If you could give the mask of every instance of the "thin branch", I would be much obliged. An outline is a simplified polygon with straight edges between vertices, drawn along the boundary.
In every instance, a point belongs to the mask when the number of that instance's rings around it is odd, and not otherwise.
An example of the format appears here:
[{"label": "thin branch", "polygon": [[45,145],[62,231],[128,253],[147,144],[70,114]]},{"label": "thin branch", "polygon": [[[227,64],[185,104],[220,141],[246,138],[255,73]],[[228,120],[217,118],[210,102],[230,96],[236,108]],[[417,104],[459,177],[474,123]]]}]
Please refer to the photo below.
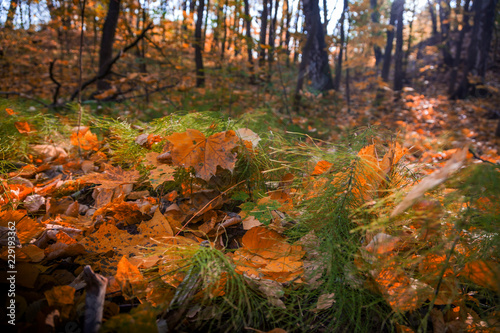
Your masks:
[{"label": "thin branch", "polygon": [[57,104],[57,100],[61,86],[61,85],[56,79],[54,76],[53,71],[54,66],[57,60],[57,59],[55,60],[50,62],[49,67],[49,75],[51,80],[56,84],[56,88],[54,93],[53,96],[53,100],[52,105],[56,105]]},{"label": "thin branch", "polygon": [[145,37],[146,32],[154,28],[154,26],[151,22],[136,38],[132,43],[128,45],[123,49],[113,58],[105,65],[106,69],[101,75],[97,75],[81,84],[81,87],[76,90],[71,96],[70,100],[74,100],[75,97],[84,89],[90,85],[98,80],[103,78],[107,76],[111,70],[112,66],[116,63],[121,56],[129,50],[137,45],[139,41]]}]

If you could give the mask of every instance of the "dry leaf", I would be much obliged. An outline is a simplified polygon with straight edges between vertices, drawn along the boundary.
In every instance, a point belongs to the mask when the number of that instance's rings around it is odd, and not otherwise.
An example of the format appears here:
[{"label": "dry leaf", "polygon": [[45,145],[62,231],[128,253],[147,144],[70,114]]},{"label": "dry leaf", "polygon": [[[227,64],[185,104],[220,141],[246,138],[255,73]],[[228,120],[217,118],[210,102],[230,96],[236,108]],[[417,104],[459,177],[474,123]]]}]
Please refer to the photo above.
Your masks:
[{"label": "dry leaf", "polygon": [[153,218],[149,221],[144,221],[139,225],[138,230],[143,234],[152,237],[173,236],[173,231],[168,221],[161,212],[159,208],[155,212]]},{"label": "dry leaf", "polygon": [[100,184],[97,188],[109,189],[113,189],[121,185],[126,184],[131,184],[135,183],[139,179],[140,175],[139,171],[135,170],[127,171],[122,170],[119,166],[115,167],[109,164],[105,164],[105,171],[102,173],[93,173],[82,176],[79,180],[83,183],[87,183]]},{"label": "dry leaf", "polygon": [[249,129],[245,128],[241,128],[236,131],[237,134],[242,140],[251,142],[253,148],[257,148],[258,144],[261,139],[256,133]]},{"label": "dry leaf", "polygon": [[336,301],[335,300],[335,294],[333,293],[329,293],[331,294],[323,294],[319,296],[316,308],[316,310],[322,310],[330,308]]},{"label": "dry leaf", "polygon": [[188,168],[193,166],[196,176],[207,181],[216,174],[217,166],[228,170],[233,171],[237,157],[231,152],[238,142],[238,138],[233,130],[214,134],[207,138],[200,131],[189,129],[183,133],[175,133],[167,137],[167,140],[171,142],[173,146],[171,154],[173,163]]}]

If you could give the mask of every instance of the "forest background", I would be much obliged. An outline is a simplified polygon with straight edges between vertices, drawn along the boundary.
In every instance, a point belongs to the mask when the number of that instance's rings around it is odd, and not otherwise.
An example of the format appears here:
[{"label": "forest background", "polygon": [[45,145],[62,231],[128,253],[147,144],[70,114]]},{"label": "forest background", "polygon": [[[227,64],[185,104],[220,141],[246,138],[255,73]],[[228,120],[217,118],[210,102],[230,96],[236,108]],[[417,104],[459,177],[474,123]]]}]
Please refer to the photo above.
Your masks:
[{"label": "forest background", "polygon": [[[500,183],[498,146],[500,134],[500,6],[497,0],[361,0],[355,1],[283,0],[103,1],[3,0],[0,9],[0,155],[0,205],[1,282],[7,302],[14,300],[17,331],[176,331],[473,332],[498,330],[500,285],[499,224]],[[16,267],[15,297],[5,274]]]}]

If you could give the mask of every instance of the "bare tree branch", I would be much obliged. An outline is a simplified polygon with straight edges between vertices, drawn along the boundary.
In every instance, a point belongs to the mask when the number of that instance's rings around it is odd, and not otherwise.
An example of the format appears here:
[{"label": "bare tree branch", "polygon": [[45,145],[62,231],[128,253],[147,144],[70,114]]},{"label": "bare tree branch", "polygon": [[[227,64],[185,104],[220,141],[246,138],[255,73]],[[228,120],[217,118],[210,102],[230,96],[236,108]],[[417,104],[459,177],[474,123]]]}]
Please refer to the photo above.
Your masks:
[{"label": "bare tree branch", "polygon": [[77,96],[79,92],[83,90],[90,85],[98,80],[103,78],[109,74],[113,65],[117,62],[120,57],[129,50],[137,45],[140,40],[144,38],[146,33],[150,30],[154,28],[154,26],[151,22],[136,38],[133,42],[120,51],[118,53],[115,57],[110,60],[108,64],[106,64],[106,69],[101,75],[97,75],[81,84],[81,87],[75,90],[71,96],[70,101],[74,100]]},{"label": "bare tree branch", "polygon": [[53,74],[53,68],[57,60],[57,59],[55,60],[50,62],[49,69],[49,75],[51,80],[56,84],[56,88],[54,93],[53,96],[53,100],[52,105],[56,105],[57,104],[57,100],[59,93],[59,92],[61,85],[55,78]]}]

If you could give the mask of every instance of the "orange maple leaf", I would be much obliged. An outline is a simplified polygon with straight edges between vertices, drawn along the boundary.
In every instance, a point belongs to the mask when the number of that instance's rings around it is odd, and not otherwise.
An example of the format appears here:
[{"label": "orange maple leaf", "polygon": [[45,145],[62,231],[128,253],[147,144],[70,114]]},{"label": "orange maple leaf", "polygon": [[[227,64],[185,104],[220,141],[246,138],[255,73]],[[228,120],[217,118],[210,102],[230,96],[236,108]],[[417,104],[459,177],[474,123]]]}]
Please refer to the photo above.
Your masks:
[{"label": "orange maple leaf", "polygon": [[207,181],[216,173],[218,166],[228,170],[233,171],[236,159],[236,155],[231,152],[236,146],[239,140],[234,131],[231,130],[214,134],[207,138],[198,130],[189,129],[183,133],[174,133],[166,138],[173,144],[172,155],[172,159],[173,163],[187,168],[193,167],[196,173],[196,176]]}]

